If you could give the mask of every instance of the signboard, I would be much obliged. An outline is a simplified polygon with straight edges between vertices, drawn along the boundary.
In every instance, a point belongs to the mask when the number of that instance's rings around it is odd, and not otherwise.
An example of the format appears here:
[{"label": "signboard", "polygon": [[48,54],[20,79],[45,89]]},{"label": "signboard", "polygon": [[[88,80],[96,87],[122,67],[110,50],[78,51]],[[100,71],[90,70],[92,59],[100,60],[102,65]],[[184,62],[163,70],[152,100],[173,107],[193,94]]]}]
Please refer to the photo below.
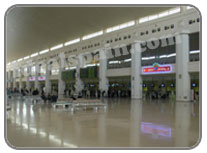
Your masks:
[{"label": "signboard", "polygon": [[142,74],[156,74],[171,73],[172,71],[172,65],[168,64],[163,65],[156,63],[155,63],[151,66],[143,66],[142,69]]},{"label": "signboard", "polygon": [[44,76],[38,76],[38,80],[40,81],[44,81],[46,77]]},{"label": "signboard", "polygon": [[[46,77],[44,76],[38,76],[38,80],[40,81],[44,81]],[[35,81],[35,76],[31,76],[30,78],[29,76],[29,81]]]},{"label": "signboard", "polygon": [[29,81],[35,81],[35,76],[31,76],[33,77],[29,77]]},{"label": "signboard", "polygon": [[162,136],[165,137],[169,137],[170,139],[171,135],[171,128],[163,125],[155,124],[147,122],[141,122],[141,132],[144,133],[151,134],[155,136],[156,135]]},{"label": "signboard", "polygon": [[80,70],[80,78],[83,79],[91,79],[98,78],[98,67],[96,66],[92,66],[94,67],[82,68]]},{"label": "signboard", "polygon": [[63,71],[61,76],[63,81],[74,80],[75,78],[76,70],[70,70],[68,71]]}]

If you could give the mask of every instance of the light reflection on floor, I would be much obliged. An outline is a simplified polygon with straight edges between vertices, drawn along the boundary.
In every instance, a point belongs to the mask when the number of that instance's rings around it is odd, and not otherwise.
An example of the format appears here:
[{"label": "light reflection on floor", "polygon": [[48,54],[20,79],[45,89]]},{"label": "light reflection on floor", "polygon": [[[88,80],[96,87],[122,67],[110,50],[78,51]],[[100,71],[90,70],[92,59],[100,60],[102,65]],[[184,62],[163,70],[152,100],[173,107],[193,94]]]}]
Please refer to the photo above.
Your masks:
[{"label": "light reflection on floor", "polygon": [[7,137],[10,144],[16,147],[66,147],[70,148],[83,147],[189,147],[195,145],[198,140],[199,134],[199,121],[198,104],[194,104],[189,102],[157,101],[145,101],[125,99],[103,99],[108,104],[108,108],[106,112],[102,110],[96,112],[92,110],[83,111],[79,111],[73,114],[67,110],[56,110],[49,104],[37,104],[33,105],[29,102],[19,99],[8,100],[12,108],[12,110],[8,112],[7,127]]}]

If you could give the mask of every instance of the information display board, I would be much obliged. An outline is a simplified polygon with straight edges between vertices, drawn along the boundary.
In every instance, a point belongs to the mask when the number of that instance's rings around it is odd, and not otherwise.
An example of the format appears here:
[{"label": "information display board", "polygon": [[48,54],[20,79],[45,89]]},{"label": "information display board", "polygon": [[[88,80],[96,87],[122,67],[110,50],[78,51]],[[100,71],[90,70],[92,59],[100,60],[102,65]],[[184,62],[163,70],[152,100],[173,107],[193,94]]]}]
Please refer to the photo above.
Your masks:
[{"label": "information display board", "polygon": [[62,79],[63,81],[74,80],[75,78],[75,76],[76,70],[69,70],[67,71],[63,71],[62,74]]},{"label": "information display board", "polygon": [[98,78],[98,67],[96,66],[92,66],[94,67],[82,68],[80,70],[80,78],[84,79],[88,78],[86,79],[91,79]]}]

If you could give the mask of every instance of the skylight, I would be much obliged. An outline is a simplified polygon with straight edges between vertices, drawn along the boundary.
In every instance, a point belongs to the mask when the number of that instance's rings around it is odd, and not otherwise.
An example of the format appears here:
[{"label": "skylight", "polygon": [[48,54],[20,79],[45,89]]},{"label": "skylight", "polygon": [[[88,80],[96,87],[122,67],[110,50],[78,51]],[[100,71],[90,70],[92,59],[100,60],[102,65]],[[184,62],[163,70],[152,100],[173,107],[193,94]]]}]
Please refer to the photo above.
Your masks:
[{"label": "skylight", "polygon": [[115,26],[107,29],[106,30],[107,33],[115,31],[129,27],[135,25],[135,21],[131,21],[129,22]]},{"label": "skylight", "polygon": [[49,49],[46,49],[41,51],[38,53],[43,54],[49,52]]},{"label": "skylight", "polygon": [[144,17],[139,19],[139,21],[137,22],[142,23],[149,21],[163,17],[177,13],[181,12],[180,11],[180,7],[176,7],[176,8],[171,9],[160,13],[158,14],[153,15]]},{"label": "skylight", "polygon": [[51,52],[52,51],[63,47],[63,44],[60,44],[55,46],[50,48]]},{"label": "skylight", "polygon": [[169,15],[177,13],[181,12],[180,11],[180,7],[179,7],[169,10]]},{"label": "skylight", "polygon": [[82,40],[85,40],[90,39],[94,37],[96,37],[103,34],[103,29],[102,31],[96,32],[82,37]]},{"label": "skylight", "polygon": [[194,8],[190,6],[185,7],[188,9],[186,10]]},{"label": "skylight", "polygon": [[17,60],[19,62],[23,60],[23,58],[21,58]]},{"label": "skylight", "polygon": [[38,53],[35,53],[30,56],[30,57],[34,57],[38,55]]},{"label": "skylight", "polygon": [[25,56],[24,59],[25,60],[30,58],[30,56]]},{"label": "skylight", "polygon": [[64,46],[66,46],[74,44],[78,42],[80,42],[80,38],[76,39],[75,39],[64,43]]}]

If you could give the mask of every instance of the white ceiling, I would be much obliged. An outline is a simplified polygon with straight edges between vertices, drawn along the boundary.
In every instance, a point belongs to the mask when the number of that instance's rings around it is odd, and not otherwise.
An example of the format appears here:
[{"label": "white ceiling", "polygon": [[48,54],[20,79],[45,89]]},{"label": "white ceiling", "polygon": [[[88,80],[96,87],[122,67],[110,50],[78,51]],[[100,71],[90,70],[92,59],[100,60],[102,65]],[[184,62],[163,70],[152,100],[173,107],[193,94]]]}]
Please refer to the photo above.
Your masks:
[{"label": "white ceiling", "polygon": [[7,58],[7,62],[9,62],[26,56],[31,54],[51,47],[64,42],[101,30],[132,20],[138,19],[138,18],[153,14],[169,9],[169,7],[16,7],[8,12],[6,20],[6,24]]}]

